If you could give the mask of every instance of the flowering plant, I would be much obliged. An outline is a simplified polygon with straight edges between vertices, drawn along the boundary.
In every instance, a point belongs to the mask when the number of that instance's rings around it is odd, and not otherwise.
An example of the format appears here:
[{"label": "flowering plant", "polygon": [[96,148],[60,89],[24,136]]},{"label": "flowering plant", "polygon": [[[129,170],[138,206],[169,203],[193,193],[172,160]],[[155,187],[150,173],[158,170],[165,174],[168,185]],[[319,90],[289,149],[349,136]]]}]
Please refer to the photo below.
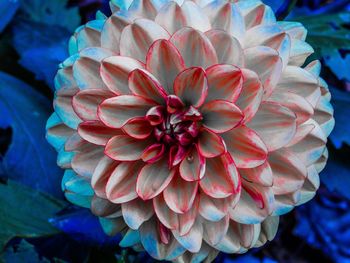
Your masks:
[{"label": "flowering plant", "polygon": [[271,8],[258,1],[245,2],[207,1],[164,2],[135,0],[112,5],[113,16],[92,21],[78,29],[70,41],[70,57],[62,63],[56,77],[55,113],[50,117],[47,125],[49,142],[59,151],[58,164],[66,170],[62,183],[67,199],[77,205],[90,208],[97,215],[108,235],[123,232],[122,246],[135,246],[143,248],[154,258],[190,262],[214,257],[219,250],[228,253],[242,253],[273,238],[277,230],[279,216],[312,198],[319,185],[318,173],[323,169],[327,156],[325,144],[334,124],[327,84],[319,77],[320,65],[318,61],[311,62],[305,68],[301,67],[313,50],[305,41],[306,31],[302,24],[291,22],[277,22]]},{"label": "flowering plant", "polygon": [[[5,184],[0,184],[2,210],[6,216],[0,218],[5,226],[0,241],[8,246],[2,255],[6,262],[27,253],[78,262],[95,258],[93,250],[98,246],[104,246],[99,261],[111,251],[117,261],[139,261],[143,250],[155,259],[182,262],[212,261],[221,252],[232,254],[250,253],[236,260],[254,260],[267,252],[270,258],[283,261],[282,254],[291,248],[289,244],[281,244],[281,235],[277,235],[275,243],[258,250],[251,250],[273,240],[278,229],[293,238],[303,235],[298,230],[286,233],[285,224],[296,214],[280,217],[313,198],[320,184],[319,172],[323,170],[328,157],[327,138],[334,126],[331,89],[336,109],[346,101],[346,95],[341,96],[320,77],[321,64],[315,57],[321,58],[333,73],[323,74],[331,85],[337,85],[329,75],[346,76],[345,70],[336,70],[335,59],[341,66],[346,58],[346,15],[333,15],[333,26],[315,10],[315,17],[294,17],[307,12],[309,3],[293,9],[293,2],[208,0],[184,1],[137,0],[131,1],[82,1],[78,3],[83,20],[87,20],[99,4],[104,13],[98,12],[95,19],[77,28],[68,42],[69,34],[79,25],[78,9],[65,1],[41,4],[41,0],[13,3],[6,0],[4,5],[14,7],[4,20],[4,37],[13,35],[13,44],[20,57],[19,65],[10,59],[6,69],[35,86],[42,94],[51,96],[46,84],[54,88],[54,112],[46,123],[47,139],[58,152],[57,163],[64,171],[63,179],[54,162],[55,155],[45,143],[43,132],[49,109],[46,98],[23,83],[4,73],[0,73],[0,112],[5,118],[0,122],[1,148],[0,172]],[[30,238],[54,235],[52,248],[61,247],[58,231],[65,232],[73,243],[78,241],[79,246],[64,242],[70,252],[58,255],[35,240],[21,241],[12,237]],[[346,187],[327,175],[322,180],[328,187],[347,195]],[[337,149],[349,139],[337,126],[331,138]],[[37,80],[22,78],[21,66],[34,73]],[[8,204],[28,200],[26,205],[16,212]],[[289,14],[293,19],[305,23],[278,21]],[[29,218],[33,223],[29,229],[21,218]],[[339,40],[323,44],[329,35]],[[314,220],[313,214],[304,214],[306,219]],[[333,158],[325,173],[333,168]],[[36,217],[36,209],[46,211]],[[344,251],[337,244],[333,251]],[[70,204],[62,200],[62,191]],[[60,191],[58,182],[62,178]]]}]

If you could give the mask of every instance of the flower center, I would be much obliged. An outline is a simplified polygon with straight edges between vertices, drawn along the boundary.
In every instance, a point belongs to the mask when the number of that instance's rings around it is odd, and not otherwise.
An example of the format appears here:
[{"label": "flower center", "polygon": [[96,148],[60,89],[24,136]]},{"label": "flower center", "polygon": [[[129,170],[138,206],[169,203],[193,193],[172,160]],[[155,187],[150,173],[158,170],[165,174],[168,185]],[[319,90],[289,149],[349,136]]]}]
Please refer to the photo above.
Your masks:
[{"label": "flower center", "polygon": [[163,121],[155,127],[155,136],[158,141],[168,146],[178,144],[182,146],[186,146],[192,144],[196,138],[198,134],[200,125],[200,121],[202,120],[202,116],[198,110],[191,106],[184,109],[184,108],[171,112],[164,110],[163,115]]}]

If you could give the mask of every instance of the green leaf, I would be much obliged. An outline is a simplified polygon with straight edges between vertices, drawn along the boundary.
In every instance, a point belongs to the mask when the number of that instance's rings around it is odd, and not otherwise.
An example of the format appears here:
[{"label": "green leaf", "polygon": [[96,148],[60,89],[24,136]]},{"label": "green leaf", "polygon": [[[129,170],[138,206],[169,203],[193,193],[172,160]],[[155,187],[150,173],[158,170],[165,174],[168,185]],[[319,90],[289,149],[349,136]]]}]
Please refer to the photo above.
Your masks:
[{"label": "green leaf", "polygon": [[334,50],[343,49],[350,49],[350,30],[343,26],[350,21],[350,12],[342,12],[340,13],[330,14],[326,14],[304,17],[295,18],[294,20],[301,22],[308,30],[307,42],[314,47],[316,52],[319,56],[323,56],[330,55]]},{"label": "green leaf", "polygon": [[65,202],[57,199],[47,194],[33,190],[33,189],[9,180],[8,180],[7,184],[0,184],[0,247],[0,252],[9,240],[15,237],[22,237],[31,238],[52,235],[60,232],[47,221],[50,218],[65,206]]}]

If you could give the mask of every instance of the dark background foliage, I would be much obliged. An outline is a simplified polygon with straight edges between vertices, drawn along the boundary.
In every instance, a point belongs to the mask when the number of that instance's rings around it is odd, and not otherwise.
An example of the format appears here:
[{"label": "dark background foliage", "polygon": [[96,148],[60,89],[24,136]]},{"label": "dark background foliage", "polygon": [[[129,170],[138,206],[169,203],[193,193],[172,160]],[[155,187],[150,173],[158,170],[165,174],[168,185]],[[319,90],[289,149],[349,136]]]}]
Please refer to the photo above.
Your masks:
[{"label": "dark background foliage", "polygon": [[[52,110],[53,80],[58,64],[67,57],[67,41],[77,26],[94,18],[98,9],[109,16],[108,0],[0,0],[0,262],[12,263],[23,262],[29,263],[50,262],[154,262],[146,254],[118,248],[117,243],[120,237],[109,238],[103,232],[98,221],[88,210],[72,206],[63,197],[60,187],[62,172],[56,165],[56,154],[45,140],[45,123]],[[327,167],[321,174],[321,187],[316,197],[309,203],[297,208],[286,216],[281,217],[281,224],[276,239],[262,248],[253,250],[243,256],[220,254],[216,261],[228,263],[233,262],[265,263],[280,262],[332,262],[343,263],[350,262],[350,81],[350,0],[265,0],[273,8],[280,19],[301,21],[308,29],[308,41],[316,50],[312,58],[320,59],[323,65],[322,74],[330,86],[332,94],[332,103],[335,109],[336,126],[330,137],[329,147],[330,157]]]}]

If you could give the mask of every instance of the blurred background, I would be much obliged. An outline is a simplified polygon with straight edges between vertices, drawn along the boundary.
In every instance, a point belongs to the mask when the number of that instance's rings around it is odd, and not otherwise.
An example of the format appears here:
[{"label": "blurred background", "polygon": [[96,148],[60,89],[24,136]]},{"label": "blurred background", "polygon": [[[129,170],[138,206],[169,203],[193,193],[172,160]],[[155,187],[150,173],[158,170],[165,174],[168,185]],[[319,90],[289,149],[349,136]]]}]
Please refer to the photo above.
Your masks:
[{"label": "blurred background", "polygon": [[[0,0],[0,262],[11,263],[24,262],[28,263],[47,262],[154,262],[146,254],[116,247],[119,237],[110,238],[104,234],[97,219],[86,209],[76,207],[65,201],[60,188],[60,182],[63,173],[56,165],[56,154],[45,140],[45,123],[52,110],[53,81],[58,64],[68,57],[67,48],[68,40],[78,26],[94,18],[98,10],[110,16],[108,0]],[[308,41],[316,51],[311,59],[320,59],[323,65],[322,76],[329,84],[332,95],[332,103],[335,109],[336,126],[330,137],[329,146],[330,158],[325,170],[320,174],[322,184],[315,198],[310,202],[281,217],[281,224],[275,240],[260,248],[241,256],[220,254],[216,262],[270,263],[275,262],[328,262],[345,263],[350,262],[350,0],[265,0],[275,11],[279,19],[301,21],[308,30]]]}]

